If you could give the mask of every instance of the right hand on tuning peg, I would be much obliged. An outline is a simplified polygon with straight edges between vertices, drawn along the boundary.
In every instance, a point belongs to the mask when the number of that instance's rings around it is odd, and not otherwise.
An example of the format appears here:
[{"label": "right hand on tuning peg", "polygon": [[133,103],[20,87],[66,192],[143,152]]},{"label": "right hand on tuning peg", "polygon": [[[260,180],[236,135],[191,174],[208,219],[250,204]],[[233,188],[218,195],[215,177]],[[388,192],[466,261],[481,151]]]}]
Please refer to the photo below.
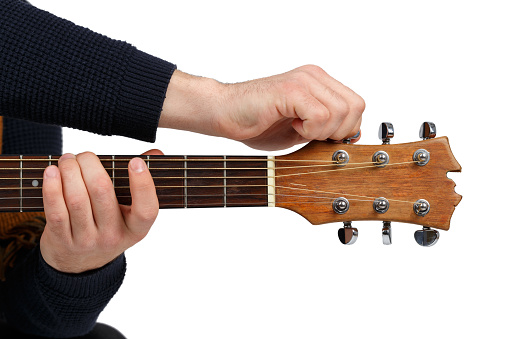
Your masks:
[{"label": "right hand on tuning peg", "polygon": [[[364,100],[352,90],[333,78],[318,66],[307,65],[279,75],[235,84],[223,84],[211,79],[196,77],[177,71],[173,75],[168,90],[161,117],[159,126],[186,130],[238,140],[256,149],[275,150],[287,148],[313,139],[322,140],[328,139],[339,140],[355,136],[360,130],[361,117],[365,107]],[[359,136],[351,141],[358,141]]]}]

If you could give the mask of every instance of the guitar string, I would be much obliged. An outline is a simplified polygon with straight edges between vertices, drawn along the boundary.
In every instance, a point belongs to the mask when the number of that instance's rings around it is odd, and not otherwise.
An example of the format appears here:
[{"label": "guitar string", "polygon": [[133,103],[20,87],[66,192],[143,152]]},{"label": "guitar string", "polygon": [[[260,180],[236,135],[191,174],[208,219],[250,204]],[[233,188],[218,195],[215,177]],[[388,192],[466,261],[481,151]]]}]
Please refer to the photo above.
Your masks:
[{"label": "guitar string", "polygon": [[[323,173],[335,171],[342,171],[359,169],[372,168],[378,168],[377,163],[373,162],[366,162],[372,165],[368,166],[350,167],[344,167],[321,171],[307,172],[302,172],[270,176],[270,178],[274,178],[290,176]],[[269,176],[243,177],[236,176],[234,177],[226,177],[222,176],[212,177],[192,177],[188,176],[182,177],[152,177],[155,179],[181,179],[185,178],[190,179],[246,179],[269,178]],[[241,168],[234,169],[230,168],[187,168],[187,170],[202,170],[200,171],[209,170],[237,170]],[[419,162],[417,161],[407,161],[409,162],[391,163],[387,164],[383,167],[387,166],[404,165]],[[19,180],[19,178],[0,178],[0,180]],[[249,170],[265,170],[269,168],[249,168]],[[175,169],[161,168],[151,168],[150,170],[156,169],[167,170],[173,170]],[[42,180],[42,178],[23,178],[29,180]],[[115,176],[115,179],[128,179],[128,177],[121,177]],[[34,170],[43,170],[43,168],[28,168]],[[116,167],[115,170],[126,169],[128,168],[120,168]],[[275,170],[279,170],[284,168],[275,168]],[[20,168],[8,168],[14,170]],[[178,168],[178,170],[183,170],[183,168]],[[287,167],[288,170],[292,167]],[[27,168],[24,168],[26,173]],[[365,163],[358,163],[361,164],[367,164]],[[331,166],[330,164],[325,166]],[[1,171],[4,168],[0,168]]]},{"label": "guitar string", "polygon": [[[269,169],[269,167],[243,167],[239,168],[229,167],[213,167],[211,168],[207,167],[197,168],[186,168],[189,170],[260,170]],[[337,162],[331,161],[326,164],[308,165],[293,166],[285,167],[277,167],[277,169],[292,169],[301,168],[318,167],[335,166],[342,165]],[[183,167],[150,167],[150,170],[183,170]],[[107,170],[128,170],[128,167],[103,167]],[[376,162],[370,161],[368,162],[352,163],[348,163],[344,165],[360,165],[373,164]],[[37,167],[31,168],[23,167],[23,170],[38,170],[45,169],[42,167]],[[0,170],[19,170],[19,167],[13,167],[7,168],[3,167],[5,168],[0,168]],[[264,162],[271,161],[270,160],[257,161],[260,162]],[[115,162],[119,162],[116,159]]]},{"label": "guitar string", "polygon": [[[346,168],[337,168],[330,170],[310,172],[305,172],[293,174],[281,175],[277,175],[273,177],[279,177],[295,175],[324,173],[327,172],[345,170],[352,170],[356,169],[377,167],[374,162],[368,162],[371,166],[356,167]],[[231,187],[242,187],[265,186],[270,186],[268,185],[234,185],[236,186],[228,185],[221,185],[219,186],[185,186],[188,187],[224,187],[222,188]],[[240,178],[245,179],[250,177],[236,177],[231,178],[225,177],[186,177],[189,179],[231,179]],[[299,190],[303,190],[321,193],[333,194],[337,196],[338,194],[334,192],[318,191],[316,190],[302,189]],[[180,188],[184,186],[155,186],[158,188]],[[355,196],[368,198],[374,199],[374,197],[370,197],[358,195],[351,194],[341,193],[342,195]],[[400,163],[388,164],[385,166],[392,165],[396,165],[407,164],[417,162],[413,161],[411,162],[406,162]],[[283,189],[298,189],[300,188],[290,187],[276,186]],[[40,187],[25,187],[22,189],[43,189]],[[394,199],[389,199],[392,201],[397,201],[409,203],[413,203],[414,202],[405,201]],[[322,165],[315,165],[318,166],[323,166],[338,165],[333,161],[332,164]],[[27,180],[37,180],[43,178],[24,178]],[[158,177],[161,178],[171,178],[178,179],[181,177]],[[266,177],[252,177],[251,178],[255,179],[262,178],[268,178]],[[203,159],[188,159],[191,160],[195,160],[204,161]],[[261,160],[257,158],[257,161],[265,161],[265,159]],[[11,159],[14,161],[19,161],[19,159]],[[129,188],[128,186],[126,187],[116,187],[119,188]],[[305,166],[306,167],[313,167],[313,165]],[[40,170],[43,168],[35,168],[34,169]],[[9,188],[0,188],[0,189],[11,189]],[[127,178],[125,177],[116,177],[119,178]],[[209,168],[201,169],[199,170],[204,170]],[[299,160],[302,161],[309,161],[307,160]],[[7,179],[13,179],[11,178],[4,178]],[[218,160],[217,158],[212,160]],[[332,161],[327,161],[330,163]]]},{"label": "guitar string", "polygon": [[[265,157],[260,158],[231,159],[227,159],[226,158],[226,162],[263,162],[267,161],[276,162],[317,162],[334,163],[334,160],[312,159],[282,159],[274,158],[270,159]],[[150,157],[149,162],[224,162],[225,160],[224,158],[204,158],[194,159],[190,158],[184,159],[159,159]],[[144,160],[149,160],[142,158],[144,156],[134,156],[131,158],[122,159],[115,155],[115,159],[104,159],[98,158],[102,162],[109,162],[113,161],[118,162],[130,161],[133,157],[139,157]],[[30,159],[25,161],[32,162],[43,162],[47,163],[49,161],[54,162],[58,162],[59,156],[55,156],[50,159],[49,158],[35,159]],[[0,155],[0,162],[18,162],[21,160],[18,158],[10,159],[2,158]]]},{"label": "guitar string", "polygon": [[[335,192],[304,188],[274,185],[274,188],[286,189],[304,191],[322,194],[329,194],[335,197],[320,197],[323,199],[330,199],[334,200],[336,197],[343,196],[350,196],[360,198],[366,198],[362,200],[351,198],[349,200],[372,201],[378,197],[373,197],[355,194],[351,194],[342,192]],[[253,187],[267,187],[270,185],[227,185],[226,188]],[[213,185],[211,186],[186,186],[189,188],[224,188],[224,185]],[[415,202],[390,198],[386,198],[390,201],[413,204]],[[159,194],[158,197],[174,197],[183,196],[185,195],[172,194]],[[185,186],[156,186],[156,188],[182,188]],[[268,196],[268,193],[258,194],[237,194],[238,196],[253,195]],[[16,200],[21,198],[9,197],[0,198],[2,200],[7,200],[12,199]],[[119,187],[115,187],[115,189],[129,189],[129,186],[121,186]],[[276,193],[270,195],[279,196],[284,196],[286,194]],[[26,189],[43,189],[40,187],[27,187]],[[186,195],[187,197],[204,196],[208,196],[206,195]],[[41,197],[29,197],[32,198],[43,198]],[[290,196],[299,196],[297,195],[287,195]],[[215,195],[219,197],[224,195]],[[316,198],[319,196],[312,196]],[[229,193],[228,196],[232,196]]]}]

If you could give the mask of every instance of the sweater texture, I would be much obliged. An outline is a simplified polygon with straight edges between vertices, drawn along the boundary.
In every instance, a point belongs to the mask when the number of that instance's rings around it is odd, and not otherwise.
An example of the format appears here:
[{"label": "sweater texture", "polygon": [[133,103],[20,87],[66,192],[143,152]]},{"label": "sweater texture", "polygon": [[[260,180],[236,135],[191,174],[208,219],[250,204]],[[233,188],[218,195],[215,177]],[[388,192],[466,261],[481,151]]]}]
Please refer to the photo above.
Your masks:
[{"label": "sweater texture", "polygon": [[[3,123],[3,154],[62,154],[62,126],[80,129],[104,135],[121,135],[145,141],[154,141],[160,115],[168,84],[176,66],[140,51],[127,43],[105,37],[18,0],[0,0],[0,115],[4,116]],[[0,283],[0,320],[25,333],[46,337],[65,338],[84,335],[92,329],[100,313],[122,284],[126,268],[124,254],[100,269],[80,274],[68,274],[57,271],[45,263],[37,246],[18,258],[13,269],[7,273],[6,282]]]}]

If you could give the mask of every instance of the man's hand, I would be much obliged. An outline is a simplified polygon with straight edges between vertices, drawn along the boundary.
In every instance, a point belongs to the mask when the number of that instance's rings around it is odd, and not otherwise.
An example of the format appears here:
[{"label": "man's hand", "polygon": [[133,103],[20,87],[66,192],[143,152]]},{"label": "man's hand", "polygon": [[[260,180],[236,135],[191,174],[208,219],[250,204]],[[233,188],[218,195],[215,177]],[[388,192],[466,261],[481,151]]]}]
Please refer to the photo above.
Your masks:
[{"label": "man's hand", "polygon": [[322,140],[329,138],[339,140],[356,135],[360,130],[361,118],[365,105],[364,100],[353,91],[330,76],[318,66],[307,65],[283,74],[236,84],[222,84],[212,79],[195,77],[178,71],[175,72],[170,82],[160,121],[160,127],[183,129],[210,135],[219,136],[241,141],[253,148],[268,150],[284,149],[313,139]]},{"label": "man's hand", "polygon": [[[131,206],[118,205],[111,179],[94,153],[85,152],[78,155],[66,154],[59,159],[59,166],[50,166],[44,171],[43,190],[44,209],[47,223],[40,244],[42,256],[47,263],[57,270],[68,273],[79,273],[101,267],[112,261],[126,250],[144,238],[155,220],[158,213],[159,205],[153,180],[144,161],[139,158],[131,159],[128,168],[132,202]],[[163,154],[157,150],[153,150],[143,154]]]}]

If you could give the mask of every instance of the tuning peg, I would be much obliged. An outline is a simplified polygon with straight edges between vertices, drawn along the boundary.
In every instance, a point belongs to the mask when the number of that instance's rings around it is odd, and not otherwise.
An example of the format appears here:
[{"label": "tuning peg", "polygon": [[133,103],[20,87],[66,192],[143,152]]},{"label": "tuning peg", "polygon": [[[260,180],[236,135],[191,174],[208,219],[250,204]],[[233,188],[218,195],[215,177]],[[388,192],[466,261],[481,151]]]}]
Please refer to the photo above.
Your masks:
[{"label": "tuning peg", "polygon": [[383,221],[382,238],[384,246],[385,245],[391,245],[392,243],[392,235],[391,222],[389,221]]},{"label": "tuning peg", "polygon": [[394,131],[393,124],[389,122],[384,122],[380,124],[379,132],[378,135],[380,140],[382,140],[383,144],[390,144],[390,139],[394,137]]},{"label": "tuning peg", "polygon": [[436,244],[439,238],[439,233],[437,230],[433,230],[428,227],[423,227],[423,229],[422,230],[418,230],[414,233],[414,237],[417,243],[422,246],[427,247],[434,246],[432,245]]},{"label": "tuning peg", "polygon": [[338,231],[338,236],[341,243],[347,245],[351,245],[355,243],[358,237],[358,231],[356,228],[352,228],[352,224],[351,221],[347,221],[343,223],[344,227],[340,228]]},{"label": "tuning peg", "polygon": [[436,135],[436,127],[434,123],[430,122],[423,122],[420,128],[419,137],[422,139],[430,139],[435,137]]}]

